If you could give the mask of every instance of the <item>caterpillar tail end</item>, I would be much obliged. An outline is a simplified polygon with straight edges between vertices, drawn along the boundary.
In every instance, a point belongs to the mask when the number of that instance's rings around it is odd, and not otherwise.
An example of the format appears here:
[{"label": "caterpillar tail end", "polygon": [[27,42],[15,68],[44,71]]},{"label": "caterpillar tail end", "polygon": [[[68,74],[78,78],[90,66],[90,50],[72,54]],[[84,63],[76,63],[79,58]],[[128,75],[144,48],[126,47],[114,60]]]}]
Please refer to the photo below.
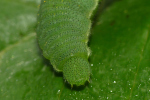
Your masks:
[{"label": "caterpillar tail end", "polygon": [[72,85],[70,86],[73,87],[73,85],[80,86],[80,85],[84,85],[86,81],[88,81],[90,77],[90,69],[89,62],[86,60],[82,58],[74,57],[75,58],[70,58],[64,65],[63,69],[63,73],[65,80],[67,80],[68,83]]}]

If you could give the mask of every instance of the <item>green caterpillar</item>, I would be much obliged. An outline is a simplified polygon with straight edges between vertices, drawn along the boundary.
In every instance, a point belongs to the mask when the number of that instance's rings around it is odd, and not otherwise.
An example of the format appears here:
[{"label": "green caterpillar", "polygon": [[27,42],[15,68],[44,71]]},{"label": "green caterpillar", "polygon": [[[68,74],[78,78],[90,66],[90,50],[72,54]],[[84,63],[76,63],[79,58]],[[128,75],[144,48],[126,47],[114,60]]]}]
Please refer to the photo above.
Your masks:
[{"label": "green caterpillar", "polygon": [[87,81],[89,81],[90,73],[90,66],[88,60],[88,58],[90,54],[90,50],[87,45],[88,39],[90,32],[91,23],[90,18],[93,11],[96,7],[98,2],[98,0],[41,0],[41,3],[38,15],[38,19],[37,34],[39,45],[43,52],[44,57],[45,57],[50,60],[51,63],[56,71],[62,71],[63,73],[64,79],[68,81],[67,82],[71,84],[71,86],[75,85],[79,86],[84,84]]}]

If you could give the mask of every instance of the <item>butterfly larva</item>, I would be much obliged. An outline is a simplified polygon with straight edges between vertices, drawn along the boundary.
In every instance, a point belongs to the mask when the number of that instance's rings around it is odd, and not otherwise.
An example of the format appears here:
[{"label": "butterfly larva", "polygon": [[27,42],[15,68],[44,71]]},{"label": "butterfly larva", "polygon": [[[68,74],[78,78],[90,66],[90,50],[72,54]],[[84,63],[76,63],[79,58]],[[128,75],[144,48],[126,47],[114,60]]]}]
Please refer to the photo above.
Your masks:
[{"label": "butterfly larva", "polygon": [[40,11],[39,9],[38,20],[37,34],[39,45],[43,51],[43,55],[48,59],[49,59],[51,63],[56,71],[62,71],[63,73],[64,78],[72,85],[78,85],[76,86],[82,85],[87,81],[89,80],[90,74],[90,68],[89,64],[88,59],[90,52],[90,51],[87,45],[89,33],[90,33],[91,22],[90,19],[92,12],[96,7],[98,0],[41,0]]}]

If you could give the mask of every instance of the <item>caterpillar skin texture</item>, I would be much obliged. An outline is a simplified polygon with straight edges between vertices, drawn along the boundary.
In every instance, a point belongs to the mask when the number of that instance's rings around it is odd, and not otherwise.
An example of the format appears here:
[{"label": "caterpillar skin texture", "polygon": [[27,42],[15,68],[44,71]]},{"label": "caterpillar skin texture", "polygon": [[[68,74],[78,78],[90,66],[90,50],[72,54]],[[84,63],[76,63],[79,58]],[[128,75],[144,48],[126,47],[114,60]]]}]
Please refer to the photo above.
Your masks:
[{"label": "caterpillar skin texture", "polygon": [[84,84],[87,81],[89,81],[90,75],[90,66],[88,60],[89,54],[90,56],[90,51],[87,45],[88,39],[90,32],[91,23],[90,19],[92,12],[96,7],[98,2],[98,0],[41,0],[41,3],[38,15],[38,20],[37,35],[40,48],[43,50],[43,56],[50,60],[51,63],[56,71],[62,71],[64,77],[67,82],[71,84],[71,86],[75,85],[79,86]]}]

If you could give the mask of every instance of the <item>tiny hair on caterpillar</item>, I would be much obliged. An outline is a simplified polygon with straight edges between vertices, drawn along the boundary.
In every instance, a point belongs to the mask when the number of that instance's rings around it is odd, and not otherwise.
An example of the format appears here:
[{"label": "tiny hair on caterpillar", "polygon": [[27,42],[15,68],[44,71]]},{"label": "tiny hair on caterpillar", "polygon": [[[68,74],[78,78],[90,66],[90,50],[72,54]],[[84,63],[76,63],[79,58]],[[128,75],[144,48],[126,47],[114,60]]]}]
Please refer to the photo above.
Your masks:
[{"label": "tiny hair on caterpillar", "polygon": [[98,0],[41,0],[41,4],[39,10],[37,19],[38,23],[36,33],[37,31],[37,37],[39,45],[43,52],[43,56],[48,59],[49,59],[55,70],[59,72],[62,72],[64,78],[71,86],[75,85],[77,86],[84,85],[86,81],[89,81],[90,75],[90,66],[88,60],[90,54],[90,50],[87,44],[89,37],[91,25],[91,21],[90,18],[94,9],[95,9],[98,3]]}]

